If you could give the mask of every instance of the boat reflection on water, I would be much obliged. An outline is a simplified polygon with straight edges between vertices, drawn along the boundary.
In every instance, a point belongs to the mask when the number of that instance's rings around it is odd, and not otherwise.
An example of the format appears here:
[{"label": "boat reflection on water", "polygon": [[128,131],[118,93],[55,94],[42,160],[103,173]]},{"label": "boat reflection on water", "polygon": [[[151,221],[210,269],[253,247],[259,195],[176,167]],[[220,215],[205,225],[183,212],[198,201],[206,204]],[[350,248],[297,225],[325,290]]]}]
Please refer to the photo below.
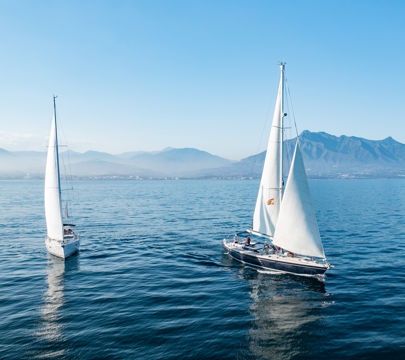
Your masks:
[{"label": "boat reflection on water", "polygon": [[304,277],[287,274],[277,274],[261,273],[248,268],[242,268],[239,274],[243,279],[248,281],[251,288],[250,296],[253,301],[249,308],[252,319],[251,326],[247,334],[249,358],[262,359],[286,359],[307,357],[315,350],[314,337],[323,321],[323,310],[329,303],[329,295],[325,290],[324,282],[312,277]]},{"label": "boat reflection on water", "polygon": [[63,308],[65,301],[64,290],[65,292],[65,275],[72,271],[78,270],[79,266],[79,256],[77,255],[64,260],[55,256],[48,254],[47,263],[47,275],[46,279],[48,287],[44,294],[44,303],[40,310],[40,327],[36,332],[37,339],[42,343],[41,349],[44,353],[43,356],[60,356],[64,355],[65,350],[62,345],[65,340],[63,333]]}]

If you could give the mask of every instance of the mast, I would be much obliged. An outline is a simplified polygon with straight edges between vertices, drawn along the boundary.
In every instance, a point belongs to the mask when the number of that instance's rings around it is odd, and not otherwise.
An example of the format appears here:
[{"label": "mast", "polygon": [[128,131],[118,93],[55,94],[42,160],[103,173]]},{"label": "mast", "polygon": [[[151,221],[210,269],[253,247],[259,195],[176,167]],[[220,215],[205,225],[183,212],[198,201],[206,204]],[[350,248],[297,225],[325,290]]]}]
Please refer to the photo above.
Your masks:
[{"label": "mast", "polygon": [[281,133],[280,152],[280,170],[281,168],[280,175],[280,200],[282,199],[283,193],[284,184],[283,181],[283,153],[284,131],[284,118],[286,115],[284,112],[284,103],[285,81],[285,75],[284,77],[285,69],[285,63],[281,62],[280,61],[281,81],[281,95],[280,114],[281,130],[280,128]]},{"label": "mast", "polygon": [[58,139],[57,128],[56,109],[56,100],[57,96],[53,95],[54,116],[55,138],[55,142],[56,162],[57,171],[58,185],[58,190],[60,198],[61,200],[61,195],[60,176],[59,160],[58,145]]}]

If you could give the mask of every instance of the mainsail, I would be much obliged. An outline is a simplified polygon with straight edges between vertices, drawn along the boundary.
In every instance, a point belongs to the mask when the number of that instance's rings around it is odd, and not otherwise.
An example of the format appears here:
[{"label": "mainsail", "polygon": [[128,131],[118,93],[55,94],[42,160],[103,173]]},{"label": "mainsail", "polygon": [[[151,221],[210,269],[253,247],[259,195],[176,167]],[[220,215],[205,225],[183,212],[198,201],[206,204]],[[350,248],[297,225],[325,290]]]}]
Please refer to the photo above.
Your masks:
[{"label": "mainsail", "polygon": [[45,177],[45,190],[44,194],[45,204],[45,213],[47,228],[47,234],[49,238],[57,240],[63,240],[63,226],[62,215],[61,200],[60,177],[59,168],[58,145],[57,132],[55,96],[54,99],[54,111],[49,140]]},{"label": "mainsail", "polygon": [[282,195],[282,158],[283,126],[282,122],[284,117],[283,108],[284,76],[284,64],[281,64],[281,74],[276,103],[270,135],[264,165],[253,220],[253,230],[260,233],[272,236],[274,234],[275,228],[279,214]]},{"label": "mainsail", "polygon": [[274,244],[284,249],[298,254],[303,255],[325,258],[324,252],[316,219],[312,204],[306,175],[303,161],[298,142],[297,142],[281,206],[277,224],[273,240]]}]

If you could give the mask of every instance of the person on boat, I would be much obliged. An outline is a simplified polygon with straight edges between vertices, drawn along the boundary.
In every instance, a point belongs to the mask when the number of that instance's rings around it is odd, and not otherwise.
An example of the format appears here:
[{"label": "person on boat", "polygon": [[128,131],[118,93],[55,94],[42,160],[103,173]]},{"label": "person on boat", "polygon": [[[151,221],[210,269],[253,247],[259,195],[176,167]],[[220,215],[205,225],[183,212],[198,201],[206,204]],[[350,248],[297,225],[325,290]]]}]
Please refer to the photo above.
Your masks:
[{"label": "person on boat", "polygon": [[236,233],[234,236],[234,242],[237,243],[238,241],[238,237]]},{"label": "person on boat", "polygon": [[247,245],[251,245],[251,238],[248,236],[246,239],[246,243]]},{"label": "person on boat", "polygon": [[295,255],[295,254],[289,251],[288,250],[287,256],[290,257],[294,257]]}]

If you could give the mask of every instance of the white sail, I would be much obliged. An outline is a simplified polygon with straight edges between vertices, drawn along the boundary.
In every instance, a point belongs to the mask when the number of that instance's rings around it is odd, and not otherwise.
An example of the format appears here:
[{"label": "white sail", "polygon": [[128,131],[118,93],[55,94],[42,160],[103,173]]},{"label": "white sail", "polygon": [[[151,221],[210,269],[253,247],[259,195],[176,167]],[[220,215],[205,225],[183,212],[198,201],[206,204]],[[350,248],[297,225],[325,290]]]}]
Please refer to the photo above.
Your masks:
[{"label": "white sail", "polygon": [[281,63],[281,74],[279,87],[270,135],[264,164],[253,220],[253,230],[260,233],[273,236],[279,214],[282,195],[282,142],[283,136],[282,132],[283,110],[283,94],[284,72],[284,65]]},{"label": "white sail", "polygon": [[60,177],[59,170],[58,145],[57,134],[55,102],[54,105],[54,111],[49,140],[45,177],[45,193],[44,191],[46,226],[47,224],[47,234],[49,238],[57,240],[63,240],[63,226],[61,202]]},{"label": "white sail", "polygon": [[312,204],[306,175],[303,161],[298,141],[295,150],[281,206],[278,220],[273,240],[274,244],[284,249],[298,254],[303,255],[325,258],[324,252],[315,215]]}]

